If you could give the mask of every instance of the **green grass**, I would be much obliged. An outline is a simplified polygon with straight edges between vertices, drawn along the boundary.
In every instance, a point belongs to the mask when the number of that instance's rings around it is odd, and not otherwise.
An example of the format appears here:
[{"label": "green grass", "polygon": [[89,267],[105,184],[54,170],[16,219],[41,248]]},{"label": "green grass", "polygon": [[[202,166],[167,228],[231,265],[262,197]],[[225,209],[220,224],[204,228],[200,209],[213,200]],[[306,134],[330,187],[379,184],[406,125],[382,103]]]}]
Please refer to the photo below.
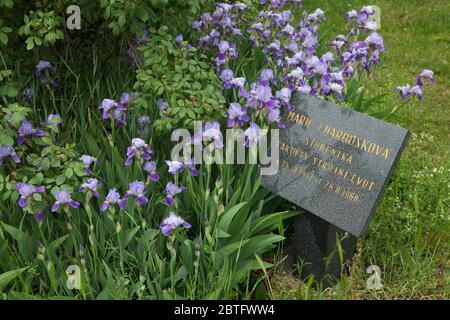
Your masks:
[{"label": "green grass", "polygon": [[[369,96],[391,91],[394,87],[407,83],[414,84],[416,74],[428,68],[435,72],[437,84],[427,88],[423,104],[417,103],[400,111],[394,122],[412,131],[413,135],[372,222],[366,235],[359,240],[350,275],[344,278],[339,286],[332,290],[314,290],[298,280],[295,276],[283,274],[276,276],[273,282],[277,289],[276,298],[290,299],[448,299],[450,295],[450,184],[450,163],[449,159],[450,115],[448,102],[450,98],[450,36],[448,32],[450,25],[450,3],[445,1],[381,0],[371,2],[359,1],[336,1],[320,0],[303,2],[309,12],[319,7],[327,13],[327,20],[321,28],[329,31],[323,36],[331,39],[334,35],[346,32],[341,28],[346,11],[365,5],[377,5],[382,9],[380,33],[384,36],[387,51],[381,56],[381,63],[365,86]],[[377,265],[381,268],[383,288],[378,291],[366,290],[366,280],[370,275],[365,273],[369,265]],[[390,93],[380,107],[391,109],[401,102],[396,95]]]}]

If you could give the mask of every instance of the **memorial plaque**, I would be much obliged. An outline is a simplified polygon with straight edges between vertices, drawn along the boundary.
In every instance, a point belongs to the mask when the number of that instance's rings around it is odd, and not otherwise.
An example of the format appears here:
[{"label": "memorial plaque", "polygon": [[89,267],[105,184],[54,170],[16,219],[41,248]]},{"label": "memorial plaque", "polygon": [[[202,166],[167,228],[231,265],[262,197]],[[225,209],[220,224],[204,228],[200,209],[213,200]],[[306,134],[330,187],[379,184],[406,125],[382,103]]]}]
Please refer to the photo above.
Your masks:
[{"label": "memorial plaque", "polygon": [[280,130],[280,169],[276,175],[262,177],[263,186],[284,198],[341,229],[355,236],[361,236],[367,228],[407,140],[409,133],[406,129],[308,95],[295,93],[291,101],[292,109],[285,111],[282,117],[286,128]]}]

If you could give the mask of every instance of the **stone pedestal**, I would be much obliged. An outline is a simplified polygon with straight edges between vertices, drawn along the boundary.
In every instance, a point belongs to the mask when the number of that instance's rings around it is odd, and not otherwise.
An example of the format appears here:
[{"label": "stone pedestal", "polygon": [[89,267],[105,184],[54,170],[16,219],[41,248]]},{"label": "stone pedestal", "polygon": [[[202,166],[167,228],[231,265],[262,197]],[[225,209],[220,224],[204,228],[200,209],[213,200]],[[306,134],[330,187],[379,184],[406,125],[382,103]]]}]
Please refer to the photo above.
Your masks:
[{"label": "stone pedestal", "polygon": [[[295,220],[295,232],[288,244],[288,255],[291,255],[289,262],[295,266],[300,258],[303,263],[300,277],[305,279],[312,275],[317,282],[322,282],[324,287],[331,287],[338,283],[342,273],[348,271],[348,267],[354,255],[356,246],[356,237],[346,232],[318,217],[306,211]],[[342,261],[339,253],[338,244],[338,240],[342,249]]]}]

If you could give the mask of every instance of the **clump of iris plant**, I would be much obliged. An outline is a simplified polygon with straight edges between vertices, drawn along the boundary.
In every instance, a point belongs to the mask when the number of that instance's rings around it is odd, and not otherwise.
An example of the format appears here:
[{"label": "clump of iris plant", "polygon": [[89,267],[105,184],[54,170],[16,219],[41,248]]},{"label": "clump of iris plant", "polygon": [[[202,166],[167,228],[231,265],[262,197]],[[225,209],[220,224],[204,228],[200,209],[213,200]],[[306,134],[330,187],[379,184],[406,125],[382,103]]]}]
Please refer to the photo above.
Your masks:
[{"label": "clump of iris plant", "polygon": [[177,216],[174,212],[170,212],[169,217],[165,218],[160,225],[160,228],[164,236],[168,236],[172,234],[177,228],[181,226],[187,229],[191,228],[191,225],[179,216]]},{"label": "clump of iris plant", "polygon": [[[378,27],[374,19],[375,10],[369,6],[363,7],[359,11],[353,10],[347,13],[347,20],[349,24],[349,31],[347,35],[338,35],[328,45],[329,51],[318,53],[319,41],[318,27],[326,18],[324,11],[319,8],[309,14],[301,9],[301,1],[291,0],[260,0],[261,4],[266,5],[253,20],[245,16],[247,5],[241,3],[233,4],[215,3],[216,11],[204,13],[198,20],[193,21],[192,30],[198,34],[197,45],[203,50],[214,53],[216,70],[225,90],[236,90],[237,100],[231,103],[227,113],[228,119],[228,127],[240,127],[247,131],[246,145],[250,146],[258,141],[256,137],[257,127],[270,127],[273,123],[281,129],[285,125],[280,121],[282,108],[292,108],[289,102],[294,91],[343,101],[346,81],[353,77],[357,77],[363,72],[369,72],[373,66],[379,63],[381,53],[385,51],[382,37],[378,32]],[[259,49],[265,56],[265,68],[260,73],[256,81],[252,83],[231,69],[230,62],[238,58],[239,54],[236,43],[247,39],[255,49]]]},{"label": "clump of iris plant", "polygon": [[420,103],[423,99],[423,91],[422,89],[425,84],[429,83],[434,84],[435,82],[434,75],[433,71],[425,69],[420,74],[416,76],[416,83],[413,87],[408,84],[403,86],[399,86],[394,89],[394,92],[398,92],[401,96],[404,102],[410,97],[417,97]]}]

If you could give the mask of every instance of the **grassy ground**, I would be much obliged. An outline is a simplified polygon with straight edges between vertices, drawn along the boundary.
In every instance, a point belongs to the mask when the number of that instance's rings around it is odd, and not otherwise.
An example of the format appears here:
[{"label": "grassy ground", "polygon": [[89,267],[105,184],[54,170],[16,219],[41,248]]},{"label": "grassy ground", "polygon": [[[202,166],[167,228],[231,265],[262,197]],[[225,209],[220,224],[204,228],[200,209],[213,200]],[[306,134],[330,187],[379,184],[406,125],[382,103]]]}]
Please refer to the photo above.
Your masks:
[{"label": "grassy ground", "polygon": [[[390,185],[365,237],[358,241],[358,251],[354,259],[350,275],[344,278],[339,286],[333,290],[315,291],[292,275],[280,274],[273,279],[277,299],[329,299],[448,299],[450,295],[450,184],[450,163],[449,159],[450,117],[449,105],[450,93],[450,3],[445,1],[391,0],[377,0],[370,3],[357,0],[343,1],[319,0],[303,2],[308,11],[319,7],[327,13],[328,21],[321,27],[328,31],[324,37],[332,38],[334,34],[343,33],[343,18],[348,10],[370,4],[381,7],[381,32],[385,39],[386,52],[367,85],[369,95],[388,91],[397,86],[415,82],[415,75],[424,69],[431,69],[436,73],[437,85],[428,88],[423,103],[403,109],[394,122],[412,131],[412,137]],[[376,291],[366,289],[367,274],[366,268],[371,265],[380,266],[383,289]],[[399,104],[399,98],[393,94],[385,98],[384,107],[392,108]]]}]

